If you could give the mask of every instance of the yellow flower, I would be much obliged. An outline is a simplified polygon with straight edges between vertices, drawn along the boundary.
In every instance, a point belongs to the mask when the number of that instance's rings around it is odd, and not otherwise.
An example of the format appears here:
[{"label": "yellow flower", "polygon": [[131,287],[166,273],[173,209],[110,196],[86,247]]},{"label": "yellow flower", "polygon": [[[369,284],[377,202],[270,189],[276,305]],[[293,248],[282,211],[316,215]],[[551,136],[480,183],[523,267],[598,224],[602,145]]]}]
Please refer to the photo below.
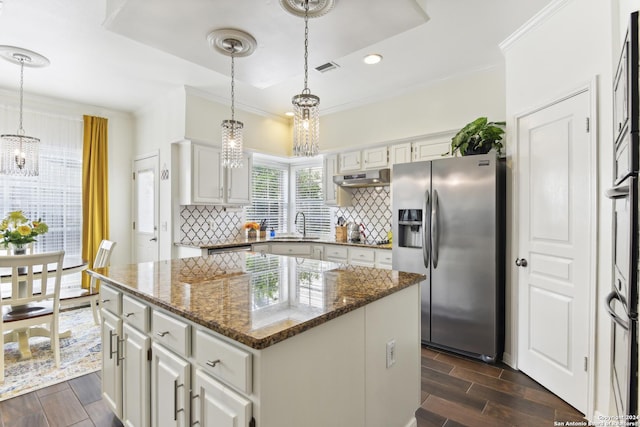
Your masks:
[{"label": "yellow flower", "polygon": [[32,228],[27,225],[21,225],[17,227],[17,229],[18,233],[23,236],[28,236],[31,234]]},{"label": "yellow flower", "polygon": [[7,220],[2,220],[0,223],[0,231],[4,231],[8,229],[8,224]]}]

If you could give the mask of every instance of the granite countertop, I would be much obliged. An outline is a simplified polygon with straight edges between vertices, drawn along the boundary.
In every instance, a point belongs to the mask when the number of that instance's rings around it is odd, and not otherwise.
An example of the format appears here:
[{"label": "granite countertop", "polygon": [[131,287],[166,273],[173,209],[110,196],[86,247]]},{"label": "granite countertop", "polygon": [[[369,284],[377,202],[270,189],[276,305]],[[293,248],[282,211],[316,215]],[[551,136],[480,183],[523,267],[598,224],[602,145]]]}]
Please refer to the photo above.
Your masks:
[{"label": "granite countertop", "polygon": [[88,270],[89,274],[94,275],[113,286],[239,342],[255,349],[262,349],[419,282],[424,279],[424,275],[340,264],[324,261],[246,252],[231,252],[207,256],[136,264]]},{"label": "granite countertop", "polygon": [[255,243],[286,243],[286,242],[331,244],[349,246],[383,249],[392,250],[392,243],[380,245],[365,242],[361,243],[357,243],[337,241],[333,238],[303,239],[300,237],[283,238],[282,236],[278,238],[257,238],[252,239],[242,238],[215,241],[199,242],[176,242],[175,245],[200,249],[212,249],[227,248],[251,245]]}]

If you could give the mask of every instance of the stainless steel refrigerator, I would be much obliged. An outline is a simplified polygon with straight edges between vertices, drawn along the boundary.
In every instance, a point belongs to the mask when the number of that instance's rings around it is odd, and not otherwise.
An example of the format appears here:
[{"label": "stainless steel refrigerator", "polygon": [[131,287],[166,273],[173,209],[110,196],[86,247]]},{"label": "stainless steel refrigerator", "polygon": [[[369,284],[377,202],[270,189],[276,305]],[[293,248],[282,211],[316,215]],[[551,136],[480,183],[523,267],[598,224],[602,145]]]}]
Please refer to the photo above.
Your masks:
[{"label": "stainless steel refrigerator", "polygon": [[393,269],[426,274],[426,280],[421,283],[421,302],[422,308],[421,331],[423,343],[475,357],[490,362],[501,359],[504,343],[504,269],[505,219],[505,161],[491,154],[477,155],[393,165],[392,192]]}]

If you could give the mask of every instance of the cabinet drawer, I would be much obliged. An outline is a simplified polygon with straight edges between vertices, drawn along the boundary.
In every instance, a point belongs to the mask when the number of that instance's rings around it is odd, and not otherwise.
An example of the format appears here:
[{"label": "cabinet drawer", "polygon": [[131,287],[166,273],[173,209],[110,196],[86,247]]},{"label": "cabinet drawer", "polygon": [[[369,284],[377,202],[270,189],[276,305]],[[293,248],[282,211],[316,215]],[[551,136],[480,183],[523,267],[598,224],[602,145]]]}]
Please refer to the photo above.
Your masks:
[{"label": "cabinet drawer", "polygon": [[182,356],[189,356],[190,338],[189,340],[190,327],[188,324],[158,311],[154,310],[152,316],[152,329],[153,339],[157,342],[161,343],[167,347],[172,349]]},{"label": "cabinet drawer", "polygon": [[271,244],[271,253],[278,255],[288,255],[307,256],[311,256],[311,246],[307,244]]},{"label": "cabinet drawer", "polygon": [[348,248],[343,246],[331,245],[327,245],[325,252],[325,256],[327,260],[336,261],[347,261],[348,253]]},{"label": "cabinet drawer", "polygon": [[377,264],[386,265],[391,265],[392,263],[392,251],[390,250],[378,250],[376,254],[376,262]]},{"label": "cabinet drawer", "polygon": [[119,291],[104,284],[100,285],[100,303],[102,308],[120,317],[122,306],[122,296]]},{"label": "cabinet drawer", "polygon": [[149,332],[149,307],[145,304],[124,294],[122,302],[122,315],[124,321],[142,332]]},{"label": "cabinet drawer", "polygon": [[370,249],[351,248],[350,252],[351,258],[351,263],[358,263],[373,264],[375,255],[374,250]]},{"label": "cabinet drawer", "polygon": [[252,355],[249,353],[227,343],[201,330],[197,330],[195,334],[194,347],[194,355],[197,362],[205,371],[218,379],[231,385],[241,391],[247,394],[251,394],[252,366]]}]

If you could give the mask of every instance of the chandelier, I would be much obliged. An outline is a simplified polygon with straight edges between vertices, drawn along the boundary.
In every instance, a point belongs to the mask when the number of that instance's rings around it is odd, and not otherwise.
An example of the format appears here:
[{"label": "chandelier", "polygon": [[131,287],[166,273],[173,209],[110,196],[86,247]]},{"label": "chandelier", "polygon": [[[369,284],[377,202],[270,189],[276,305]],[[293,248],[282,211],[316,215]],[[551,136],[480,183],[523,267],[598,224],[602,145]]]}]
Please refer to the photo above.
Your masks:
[{"label": "chandelier", "polygon": [[20,65],[19,119],[19,125],[16,134],[6,134],[0,135],[0,174],[30,176],[37,176],[39,173],[39,147],[40,139],[26,135],[23,126],[23,92],[24,66],[35,67],[42,67],[49,64],[49,60],[45,57],[35,52],[17,47],[9,46],[0,46],[0,56],[9,61]]},{"label": "chandelier", "polygon": [[231,119],[222,121],[221,125],[222,139],[222,166],[228,168],[239,168],[243,166],[243,123],[235,119],[235,57],[240,56],[249,56],[255,49],[257,44],[254,38],[247,33],[238,30],[226,29],[212,31],[208,36],[209,45],[222,53],[231,57]]},{"label": "chandelier", "polygon": [[319,148],[319,110],[320,98],[309,91],[308,84],[308,37],[309,33],[308,20],[310,16],[315,17],[325,13],[333,7],[333,0],[315,0],[315,10],[310,14],[310,0],[280,0],[282,7],[289,12],[295,15],[300,16],[303,12],[305,26],[304,41],[304,88],[302,92],[292,97],[292,102],[294,110],[293,141],[293,152],[294,156],[314,156],[318,154]]}]

